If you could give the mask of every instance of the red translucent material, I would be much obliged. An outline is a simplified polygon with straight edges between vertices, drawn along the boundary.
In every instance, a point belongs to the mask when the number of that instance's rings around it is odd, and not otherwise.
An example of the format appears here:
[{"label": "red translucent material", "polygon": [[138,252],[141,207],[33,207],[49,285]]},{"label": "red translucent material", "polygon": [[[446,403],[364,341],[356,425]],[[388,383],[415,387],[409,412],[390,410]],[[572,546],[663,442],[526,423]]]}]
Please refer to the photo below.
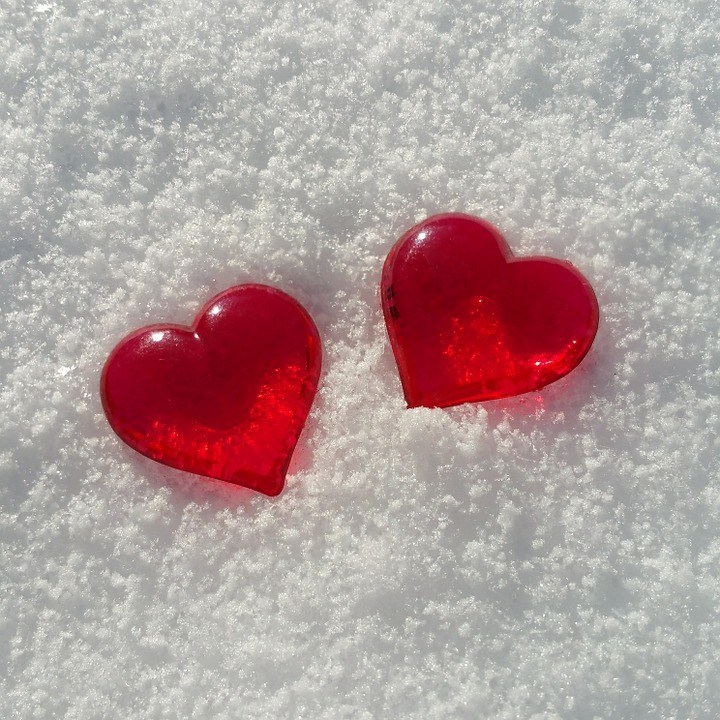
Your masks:
[{"label": "red translucent material", "polygon": [[540,388],[572,371],[587,353],[596,333],[599,315],[596,297],[588,281],[569,263],[542,257],[515,258],[498,230],[478,218],[460,214],[432,216],[403,235],[388,255],[383,271],[381,291],[384,316],[408,405],[434,407],[512,396]]},{"label": "red translucent material", "polygon": [[321,349],[317,329],[306,311],[291,297],[275,289],[259,285],[242,285],[228,289],[208,302],[190,327],[171,325],[148,326],[129,335],[110,353],[100,382],[103,405],[110,424],[121,439],[142,454],[176,468],[242,485],[269,495],[276,495],[282,490],[289,462],[316,392],[321,364]]}]

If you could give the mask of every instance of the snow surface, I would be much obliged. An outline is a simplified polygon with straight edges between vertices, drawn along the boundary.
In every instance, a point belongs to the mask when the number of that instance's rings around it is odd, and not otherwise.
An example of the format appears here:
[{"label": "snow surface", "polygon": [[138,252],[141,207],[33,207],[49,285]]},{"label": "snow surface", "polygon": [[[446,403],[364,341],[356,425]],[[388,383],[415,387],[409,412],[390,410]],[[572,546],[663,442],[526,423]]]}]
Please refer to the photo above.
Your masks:
[{"label": "snow surface", "polygon": [[[720,14],[714,0],[504,0],[500,2],[298,2],[3,0],[0,6],[0,369],[0,718],[307,718],[311,720],[493,718],[717,718],[720,713],[720,395],[720,200]],[[294,458],[287,490],[275,500],[165,468],[134,453],[113,435],[102,413],[97,388],[104,357],[123,334],[147,322],[186,322],[215,291],[246,281],[270,283],[296,296],[312,313],[323,335],[325,368],[318,398]],[[480,214],[504,230],[514,251],[570,258],[593,282],[602,308],[601,328],[590,356],[568,378],[529,396],[448,410],[405,409],[378,302],[378,283],[384,256],[401,232],[429,214],[450,209]]]}]

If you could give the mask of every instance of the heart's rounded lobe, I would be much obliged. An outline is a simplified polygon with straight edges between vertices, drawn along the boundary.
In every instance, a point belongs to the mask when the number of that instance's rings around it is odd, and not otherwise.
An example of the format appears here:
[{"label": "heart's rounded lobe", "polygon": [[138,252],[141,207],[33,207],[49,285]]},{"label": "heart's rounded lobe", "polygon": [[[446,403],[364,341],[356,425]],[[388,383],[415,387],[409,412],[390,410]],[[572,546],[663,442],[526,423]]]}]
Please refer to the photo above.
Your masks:
[{"label": "heart's rounded lobe", "polygon": [[310,316],[294,299],[282,292],[263,285],[241,285],[227,290],[207,302],[191,326],[155,325],[139,329],[120,342],[108,357],[101,379],[101,396],[108,420],[119,437],[139,452],[166,465],[251,488],[271,496],[282,491],[289,462],[317,390],[321,364],[321,347],[318,332]]},{"label": "heart's rounded lobe", "polygon": [[599,312],[596,297],[588,281],[569,263],[544,257],[515,258],[499,231],[487,222],[464,214],[446,214],[431,217],[405,233],[388,254],[382,273],[381,292],[384,316],[408,406],[436,407],[506,397],[535,390],[563,376],[576,367],[589,350],[598,328]]}]

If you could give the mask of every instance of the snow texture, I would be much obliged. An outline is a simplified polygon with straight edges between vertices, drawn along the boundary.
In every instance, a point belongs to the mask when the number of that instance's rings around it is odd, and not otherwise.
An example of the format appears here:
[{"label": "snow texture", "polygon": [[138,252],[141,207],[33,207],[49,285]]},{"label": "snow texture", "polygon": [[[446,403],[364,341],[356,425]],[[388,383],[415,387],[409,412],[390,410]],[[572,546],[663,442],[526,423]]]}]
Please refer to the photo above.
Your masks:
[{"label": "snow texture", "polygon": [[[720,395],[720,199],[720,14],[714,0],[505,0],[501,2],[205,1],[2,0],[0,7],[0,371],[0,718],[90,718],[525,719],[717,718],[720,713]],[[292,463],[287,490],[275,500],[175,471],[142,458],[114,437],[101,411],[97,381],[107,353],[126,332],[148,322],[188,322],[203,302],[228,285],[267,282],[295,295],[315,317],[325,345],[320,392]],[[502,228],[515,252],[568,258],[594,283],[603,316],[594,349],[577,370],[540,393],[449,410],[405,409],[379,306],[378,287],[383,258],[400,233],[429,214],[453,210],[479,214]]]}]

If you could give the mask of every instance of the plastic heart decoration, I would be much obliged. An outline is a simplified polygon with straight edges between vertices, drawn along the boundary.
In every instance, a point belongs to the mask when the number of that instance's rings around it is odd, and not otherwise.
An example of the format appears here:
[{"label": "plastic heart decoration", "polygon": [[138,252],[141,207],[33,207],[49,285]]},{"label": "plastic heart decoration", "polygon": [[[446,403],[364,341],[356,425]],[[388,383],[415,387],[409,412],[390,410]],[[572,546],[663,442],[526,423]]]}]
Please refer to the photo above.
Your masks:
[{"label": "plastic heart decoration", "polygon": [[274,496],[282,490],[290,459],[312,403],[318,383],[321,364],[321,348],[318,332],[308,313],[291,296],[263,285],[241,285],[227,290],[207,302],[191,326],[155,325],[136,330],[117,345],[107,360],[101,379],[102,402],[109,422],[120,438],[139,452],[166,465],[240,485]]},{"label": "plastic heart decoration", "polygon": [[512,396],[541,388],[569,373],[585,357],[597,332],[599,313],[596,297],[588,281],[569,263],[545,257],[515,258],[499,231],[484,220],[461,214],[436,215],[417,225],[400,238],[387,257],[382,274],[381,291],[385,321],[408,405],[434,407]]}]

